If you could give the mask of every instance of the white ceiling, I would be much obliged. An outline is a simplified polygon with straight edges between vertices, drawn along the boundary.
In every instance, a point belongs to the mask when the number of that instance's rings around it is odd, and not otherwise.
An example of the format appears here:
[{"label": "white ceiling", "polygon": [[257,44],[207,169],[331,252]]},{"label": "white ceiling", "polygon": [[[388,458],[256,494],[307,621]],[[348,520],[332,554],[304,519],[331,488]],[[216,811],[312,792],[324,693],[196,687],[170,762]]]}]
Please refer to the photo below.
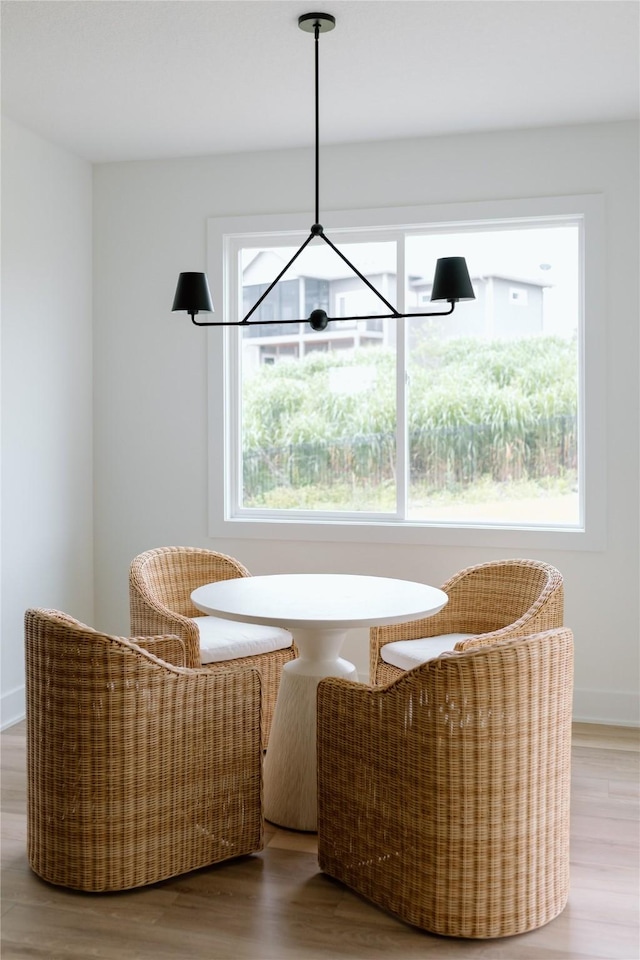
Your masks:
[{"label": "white ceiling", "polygon": [[2,3],[2,108],[8,116],[84,158],[98,162],[307,146],[313,143],[313,36],[297,29],[298,15],[320,9],[336,16],[336,30],[320,37],[320,139],[322,144],[397,138],[459,132],[627,119],[638,117],[639,3],[635,0],[274,0],[7,0]]}]

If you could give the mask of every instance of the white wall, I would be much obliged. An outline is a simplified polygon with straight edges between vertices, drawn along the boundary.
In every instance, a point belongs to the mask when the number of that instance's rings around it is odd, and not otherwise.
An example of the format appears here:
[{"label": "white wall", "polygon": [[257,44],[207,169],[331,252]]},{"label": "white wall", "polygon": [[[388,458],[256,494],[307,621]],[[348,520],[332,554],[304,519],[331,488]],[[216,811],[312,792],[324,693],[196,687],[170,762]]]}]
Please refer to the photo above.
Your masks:
[{"label": "white wall", "polygon": [[[149,547],[168,543],[211,546],[239,556],[255,573],[316,570],[398,575],[438,583],[465,565],[505,555],[505,551],[411,546],[287,542],[208,540],[206,511],[207,455],[205,334],[169,310],[178,271],[205,267],[206,217],[309,210],[314,187],[311,151],[292,151],[165,162],[102,165],[94,173],[94,312],[95,456],[92,464],[91,299],[91,167],[7,120],[3,123],[2,224],[2,722],[22,714],[22,617],[28,605],[56,606],[109,631],[128,632],[127,569],[132,556]],[[604,193],[607,211],[607,312],[602,321],[608,333],[607,480],[608,541],[604,552],[539,552],[563,571],[566,581],[566,620],[577,633],[576,717],[637,723],[638,635],[638,125],[614,124],[323,148],[321,206],[325,209],[391,206],[592,192]],[[366,672],[366,633],[354,630],[345,653]],[[93,607],[92,480],[95,475],[95,619]]]},{"label": "white wall", "polygon": [[92,167],[3,117],[2,130],[2,516],[1,621],[2,674],[1,683],[2,727],[24,715],[23,620],[25,609],[31,606],[55,606],[89,622],[93,619],[92,350],[91,305],[92,245]]},{"label": "white wall", "polygon": [[[312,223],[313,167],[312,151],[294,150],[261,154],[99,165],[94,176],[95,437],[96,613],[100,628],[121,631],[127,628],[127,568],[132,557],[146,548],[169,544],[205,545],[238,556],[256,574],[291,571],[329,571],[394,575],[440,583],[460,567],[507,555],[501,550],[345,544],[228,540],[212,542],[207,536],[206,335],[170,309],[178,271],[205,268],[206,217],[308,210]],[[638,639],[638,125],[606,124],[322,148],[321,155],[321,210],[592,193],[604,193],[607,213],[607,312],[601,319],[608,333],[607,482],[607,548],[601,552],[545,551],[536,555],[559,566],[566,578],[566,622],[576,631],[576,717],[617,722],[637,722]],[[365,672],[367,666],[366,633],[353,631],[346,654]]]}]

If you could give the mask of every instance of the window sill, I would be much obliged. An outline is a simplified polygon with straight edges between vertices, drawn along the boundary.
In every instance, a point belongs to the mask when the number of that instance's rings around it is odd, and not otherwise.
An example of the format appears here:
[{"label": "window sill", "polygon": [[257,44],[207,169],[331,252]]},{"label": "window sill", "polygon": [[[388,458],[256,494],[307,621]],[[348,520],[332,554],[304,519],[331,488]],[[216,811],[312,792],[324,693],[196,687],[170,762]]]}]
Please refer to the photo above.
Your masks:
[{"label": "window sill", "polygon": [[388,543],[460,547],[475,547],[536,550],[600,551],[605,547],[604,531],[587,530],[576,527],[526,526],[477,524],[445,523],[434,524],[387,521],[273,519],[243,518],[212,521],[210,532],[212,539],[264,539],[319,542]]}]

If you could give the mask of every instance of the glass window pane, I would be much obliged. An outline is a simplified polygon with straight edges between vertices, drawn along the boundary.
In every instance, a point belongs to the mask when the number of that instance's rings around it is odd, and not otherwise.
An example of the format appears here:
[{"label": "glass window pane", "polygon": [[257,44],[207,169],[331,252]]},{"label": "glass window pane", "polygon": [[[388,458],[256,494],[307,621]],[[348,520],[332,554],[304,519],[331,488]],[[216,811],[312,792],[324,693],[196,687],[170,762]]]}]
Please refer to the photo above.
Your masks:
[{"label": "glass window pane", "polygon": [[[241,506],[245,508],[374,513],[396,513],[396,322],[379,316],[389,310],[327,245],[309,245],[257,310],[259,320],[306,318],[314,308],[326,309],[330,316],[376,315],[368,319],[329,323],[327,330],[315,332],[308,324],[263,323],[240,329],[242,479]],[[295,248],[242,249],[241,254],[243,305],[245,313],[294,254]],[[395,298],[396,244],[391,242],[347,244],[339,248],[388,299]]]},{"label": "glass window pane", "polygon": [[437,309],[428,305],[436,256],[465,255],[477,300],[460,304],[452,316],[408,320],[409,519],[415,521],[487,522],[492,524],[577,525],[580,521],[578,454],[579,228],[575,225],[481,230],[447,235],[411,236],[406,240],[407,300],[409,311]]}]

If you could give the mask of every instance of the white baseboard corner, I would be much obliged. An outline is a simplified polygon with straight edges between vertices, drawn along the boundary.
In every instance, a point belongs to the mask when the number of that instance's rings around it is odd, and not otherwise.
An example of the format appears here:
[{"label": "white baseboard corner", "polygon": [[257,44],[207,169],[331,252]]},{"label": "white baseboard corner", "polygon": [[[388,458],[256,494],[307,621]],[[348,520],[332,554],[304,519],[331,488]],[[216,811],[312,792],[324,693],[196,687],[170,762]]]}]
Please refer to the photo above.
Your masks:
[{"label": "white baseboard corner", "polygon": [[591,690],[574,688],[573,721],[578,722],[635,727],[640,727],[640,694],[634,693]]},{"label": "white baseboard corner", "polygon": [[0,730],[5,730],[21,720],[25,718],[25,686],[20,686],[4,693],[0,698]]}]

